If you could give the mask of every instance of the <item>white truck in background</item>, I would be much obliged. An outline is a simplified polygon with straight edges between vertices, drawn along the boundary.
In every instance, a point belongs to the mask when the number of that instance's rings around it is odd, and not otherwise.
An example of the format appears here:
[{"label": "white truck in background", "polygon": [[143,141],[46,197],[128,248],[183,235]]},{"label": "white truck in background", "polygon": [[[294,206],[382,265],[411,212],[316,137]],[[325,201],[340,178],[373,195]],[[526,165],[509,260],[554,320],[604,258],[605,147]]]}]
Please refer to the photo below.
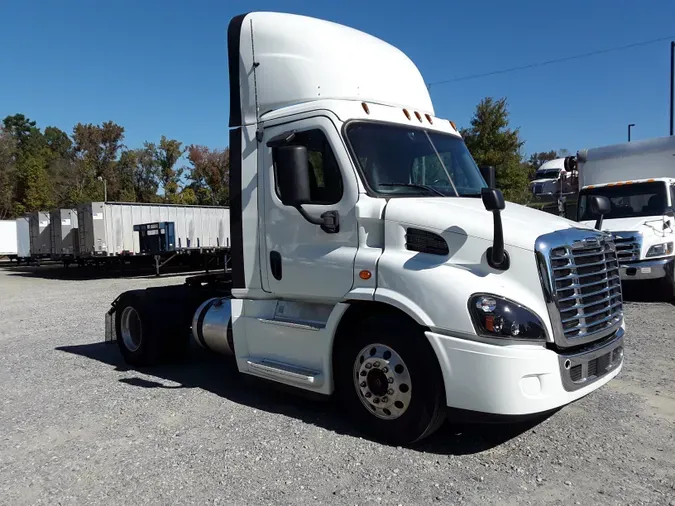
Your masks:
[{"label": "white truck in background", "polygon": [[578,189],[578,174],[575,166],[570,163],[573,157],[562,157],[543,163],[537,170],[533,179],[530,183],[530,190],[534,197],[552,196],[560,194],[576,193]]},{"label": "white truck in background", "polygon": [[579,173],[578,222],[591,225],[595,220],[589,205],[590,199],[595,196],[604,196],[610,201],[610,210],[603,216],[602,229],[614,235],[622,281],[658,280],[664,288],[669,299],[675,297],[674,248],[675,208],[675,137],[669,136],[581,150],[577,154]]},{"label": "white truck in background", "polygon": [[[231,269],[219,274],[189,277],[184,284],[123,292],[107,312],[108,340],[115,340],[127,364],[144,366],[184,357],[191,337],[201,346],[235,358],[238,372],[326,396],[336,394],[348,415],[366,435],[393,444],[409,444],[433,434],[450,410],[517,417],[551,412],[600,388],[618,374],[623,365],[624,320],[617,262],[611,237],[590,227],[505,201],[499,191],[488,187],[452,121],[436,116],[425,82],[415,65],[400,50],[368,34],[330,22],[292,14],[255,12],[233,18],[227,30],[230,89],[230,199]],[[592,199],[594,208],[601,213],[606,200]]]}]

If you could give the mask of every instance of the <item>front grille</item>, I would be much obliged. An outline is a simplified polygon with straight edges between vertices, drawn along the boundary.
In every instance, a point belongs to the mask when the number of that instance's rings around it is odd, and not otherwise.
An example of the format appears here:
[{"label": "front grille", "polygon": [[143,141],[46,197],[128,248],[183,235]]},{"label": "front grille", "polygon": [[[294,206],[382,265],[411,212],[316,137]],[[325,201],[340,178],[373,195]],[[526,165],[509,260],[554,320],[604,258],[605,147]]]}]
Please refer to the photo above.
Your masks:
[{"label": "front grille", "polygon": [[609,234],[583,229],[570,228],[541,236],[536,241],[537,258],[548,309],[551,318],[554,342],[561,347],[566,348],[583,345],[606,338],[616,332],[623,320],[622,292],[615,243]]},{"label": "front grille", "polygon": [[632,235],[615,233],[613,236],[616,247],[616,254],[619,262],[636,261],[640,259],[640,241],[638,235]]},{"label": "front grille", "polygon": [[581,242],[568,246],[556,248],[551,251],[551,261],[557,303],[565,339],[577,339],[599,332],[614,325],[622,314],[622,298],[617,256],[612,242],[595,239],[590,241]]}]

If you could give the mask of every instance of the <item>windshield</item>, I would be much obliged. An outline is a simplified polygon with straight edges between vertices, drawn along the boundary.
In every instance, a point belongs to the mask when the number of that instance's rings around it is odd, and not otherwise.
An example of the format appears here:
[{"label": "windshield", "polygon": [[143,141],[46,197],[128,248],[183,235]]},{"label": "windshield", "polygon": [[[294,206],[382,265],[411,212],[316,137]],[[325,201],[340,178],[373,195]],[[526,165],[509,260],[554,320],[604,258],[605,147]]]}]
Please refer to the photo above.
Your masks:
[{"label": "windshield", "polygon": [[604,215],[604,219],[651,216],[658,216],[663,214],[667,205],[666,185],[662,182],[650,182],[589,189],[581,190],[579,198],[579,221],[585,221],[597,219],[592,214],[588,205],[588,197],[592,195],[599,195],[607,197],[610,201],[611,209],[609,213]]},{"label": "windshield", "polygon": [[453,135],[412,127],[364,122],[349,123],[346,132],[356,160],[369,188],[378,194],[390,196],[419,196],[420,194],[432,196],[479,196],[482,188],[487,186],[478,168],[461,138]]},{"label": "windshield", "polygon": [[544,170],[536,171],[535,175],[535,179],[555,179],[559,177],[560,169],[548,169]]}]

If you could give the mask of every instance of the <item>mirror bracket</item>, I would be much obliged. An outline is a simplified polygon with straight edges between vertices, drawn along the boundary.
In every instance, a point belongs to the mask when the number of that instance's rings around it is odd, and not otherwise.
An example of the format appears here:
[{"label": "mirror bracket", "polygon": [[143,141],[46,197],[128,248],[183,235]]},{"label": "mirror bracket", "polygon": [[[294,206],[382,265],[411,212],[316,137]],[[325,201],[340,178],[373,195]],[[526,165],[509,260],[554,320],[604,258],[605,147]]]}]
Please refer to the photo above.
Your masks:
[{"label": "mirror bracket", "polygon": [[296,205],[295,207],[305,220],[314,225],[319,225],[324,232],[329,233],[338,233],[340,228],[339,225],[339,215],[338,211],[327,211],[321,214],[320,218],[314,218],[303,209],[301,205]]}]

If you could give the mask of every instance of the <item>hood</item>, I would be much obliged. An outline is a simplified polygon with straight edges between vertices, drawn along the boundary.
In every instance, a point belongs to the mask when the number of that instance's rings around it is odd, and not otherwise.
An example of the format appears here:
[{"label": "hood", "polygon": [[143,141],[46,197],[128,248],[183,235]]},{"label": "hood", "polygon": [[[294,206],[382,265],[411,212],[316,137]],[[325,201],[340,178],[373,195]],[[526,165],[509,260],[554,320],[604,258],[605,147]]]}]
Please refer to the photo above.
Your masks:
[{"label": "hood", "polygon": [[[480,198],[462,198],[452,197],[442,198],[431,197],[427,198],[395,198],[388,201],[385,211],[385,220],[434,230],[438,232],[454,232],[491,241],[493,240],[493,213],[486,211]],[[507,202],[501,214],[505,245],[533,251],[536,239],[541,235],[559,230],[573,228],[592,229],[592,228],[546,212]]]},{"label": "hood", "polygon": [[[665,235],[662,229],[663,220],[663,216],[644,216],[642,217],[630,217],[624,218],[604,219],[602,226],[603,231],[616,232],[640,232],[646,235],[652,234],[661,237]],[[593,227],[595,223],[595,220],[591,221],[585,221],[579,222],[588,226]],[[671,226],[675,226],[671,218]],[[669,233],[669,230],[664,231]]]},{"label": "hood", "polygon": [[549,178],[544,178],[540,179],[535,179],[530,182],[530,184],[541,183],[559,182],[559,179]]}]

